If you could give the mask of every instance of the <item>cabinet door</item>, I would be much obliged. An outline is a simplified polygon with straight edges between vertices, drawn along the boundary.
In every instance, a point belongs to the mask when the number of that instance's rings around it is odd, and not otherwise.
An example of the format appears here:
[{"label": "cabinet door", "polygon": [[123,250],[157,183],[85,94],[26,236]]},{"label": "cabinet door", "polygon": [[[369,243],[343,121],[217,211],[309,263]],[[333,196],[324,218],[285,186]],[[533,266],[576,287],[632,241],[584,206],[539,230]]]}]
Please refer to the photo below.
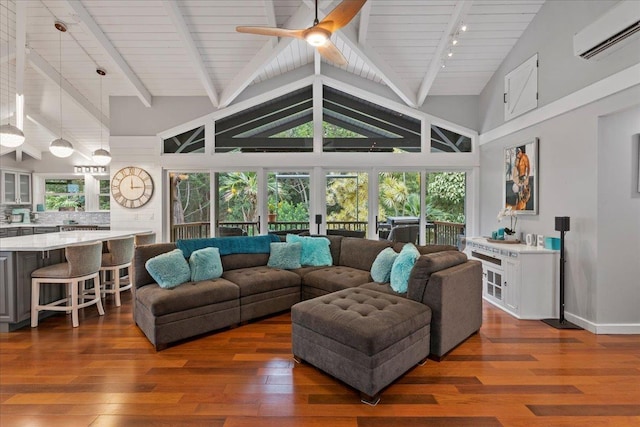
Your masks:
[{"label": "cabinet door", "polygon": [[19,231],[20,229],[19,235],[23,236],[26,235],[30,235],[34,234],[34,231],[32,227],[20,227]]},{"label": "cabinet door", "polygon": [[19,203],[24,204],[31,204],[31,174],[19,174],[19,178],[18,187],[19,195],[18,199]]},{"label": "cabinet door", "polygon": [[501,304],[504,298],[503,293],[503,271],[492,267],[487,265],[483,265],[483,276],[484,294],[489,298]]},{"label": "cabinet door", "polygon": [[521,284],[520,273],[520,263],[511,259],[506,259],[504,263],[505,273],[503,288],[504,288],[504,301],[505,307],[517,315],[519,315],[520,309],[520,288]]},{"label": "cabinet door", "polygon": [[15,204],[17,201],[16,185],[17,181],[17,173],[13,172],[3,172],[2,175],[3,186],[2,187],[2,202],[9,204]]},{"label": "cabinet door", "polygon": [[9,252],[2,252],[0,255],[0,322],[8,322],[15,316],[14,293],[11,284],[13,280],[14,273],[13,266],[13,253]]}]

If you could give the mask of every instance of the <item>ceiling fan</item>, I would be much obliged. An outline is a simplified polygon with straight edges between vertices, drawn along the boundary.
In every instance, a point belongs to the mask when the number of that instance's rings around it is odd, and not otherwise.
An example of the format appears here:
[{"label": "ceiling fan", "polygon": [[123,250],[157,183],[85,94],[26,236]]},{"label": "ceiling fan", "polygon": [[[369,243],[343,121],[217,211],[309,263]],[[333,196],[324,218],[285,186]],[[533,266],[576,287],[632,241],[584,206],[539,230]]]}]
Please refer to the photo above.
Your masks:
[{"label": "ceiling fan", "polygon": [[306,29],[288,29],[269,27],[256,27],[240,26],[236,27],[236,31],[243,33],[247,33],[272,36],[287,37],[293,37],[306,40],[312,46],[316,47],[319,53],[326,59],[339,65],[347,65],[347,60],[330,39],[331,35],[339,29],[347,25],[356,15],[366,2],[366,0],[344,0],[336,7],[321,21],[318,20],[318,0],[315,1],[315,18],[312,26]]}]

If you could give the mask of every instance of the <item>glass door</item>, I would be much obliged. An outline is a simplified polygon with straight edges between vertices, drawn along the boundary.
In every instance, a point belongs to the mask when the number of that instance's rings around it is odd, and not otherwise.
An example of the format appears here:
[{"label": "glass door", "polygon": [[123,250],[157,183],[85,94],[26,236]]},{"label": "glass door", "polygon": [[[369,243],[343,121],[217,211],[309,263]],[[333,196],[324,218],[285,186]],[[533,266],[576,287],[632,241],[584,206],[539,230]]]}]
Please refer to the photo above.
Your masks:
[{"label": "glass door", "polygon": [[171,240],[211,237],[210,223],[210,211],[211,207],[210,192],[210,172],[171,172],[169,176],[170,188],[170,204],[171,208],[170,221],[170,232]]},{"label": "glass door", "polygon": [[297,234],[304,231],[309,231],[310,184],[309,172],[303,171],[282,172],[278,171],[271,171],[267,173],[268,193],[267,199],[268,207],[268,226],[269,232],[274,232],[278,234],[285,234],[289,232]]},{"label": "glass door", "polygon": [[458,245],[460,237],[465,235],[466,221],[465,211],[466,193],[466,172],[427,172],[426,199],[426,212],[427,234],[426,243],[431,244],[441,244]]},{"label": "glass door", "polygon": [[419,172],[379,172],[378,177],[378,204],[377,227],[379,239],[387,239],[400,242],[408,242],[417,243],[419,238],[421,180]]},{"label": "glass door", "polygon": [[327,172],[326,177],[326,222],[327,234],[339,234],[356,237],[365,237],[367,232],[369,205],[368,200],[369,174],[364,172]]},{"label": "glass door", "polygon": [[214,173],[215,187],[217,195],[216,216],[216,222],[217,226],[216,235],[222,237],[227,236],[250,235],[256,235],[260,234],[258,198],[258,181],[256,172],[248,171],[239,171],[235,172],[222,172]]}]

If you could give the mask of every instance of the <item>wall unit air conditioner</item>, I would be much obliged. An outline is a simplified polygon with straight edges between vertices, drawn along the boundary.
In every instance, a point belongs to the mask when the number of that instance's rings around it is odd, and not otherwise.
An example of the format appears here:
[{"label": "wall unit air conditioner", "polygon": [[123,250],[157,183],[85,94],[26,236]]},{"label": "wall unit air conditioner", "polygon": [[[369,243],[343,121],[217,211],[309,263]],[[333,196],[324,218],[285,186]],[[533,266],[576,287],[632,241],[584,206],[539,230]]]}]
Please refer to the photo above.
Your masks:
[{"label": "wall unit air conditioner", "polygon": [[598,59],[609,54],[627,42],[633,40],[637,41],[640,34],[640,1],[636,0],[622,0],[595,21],[574,35],[574,54],[585,59]]}]

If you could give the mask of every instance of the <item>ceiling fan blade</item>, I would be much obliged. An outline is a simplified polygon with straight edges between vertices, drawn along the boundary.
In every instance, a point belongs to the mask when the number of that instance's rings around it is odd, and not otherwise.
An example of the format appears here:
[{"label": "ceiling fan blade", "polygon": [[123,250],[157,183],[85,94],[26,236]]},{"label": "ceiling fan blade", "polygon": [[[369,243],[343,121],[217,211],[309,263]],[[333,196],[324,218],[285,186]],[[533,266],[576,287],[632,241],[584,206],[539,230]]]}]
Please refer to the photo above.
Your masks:
[{"label": "ceiling fan blade", "polygon": [[243,26],[239,26],[235,28],[237,32],[270,36],[287,37],[303,38],[303,34],[304,30],[295,30],[279,28],[271,27],[263,27]]},{"label": "ceiling fan blade", "polygon": [[317,47],[319,53],[326,59],[340,66],[345,65],[349,62],[347,60],[344,56],[330,39],[325,42],[325,44]]},{"label": "ceiling fan blade", "polygon": [[325,17],[318,25],[328,30],[332,33],[345,26],[351,21],[364,5],[367,0],[345,0],[341,3],[328,14]]}]

